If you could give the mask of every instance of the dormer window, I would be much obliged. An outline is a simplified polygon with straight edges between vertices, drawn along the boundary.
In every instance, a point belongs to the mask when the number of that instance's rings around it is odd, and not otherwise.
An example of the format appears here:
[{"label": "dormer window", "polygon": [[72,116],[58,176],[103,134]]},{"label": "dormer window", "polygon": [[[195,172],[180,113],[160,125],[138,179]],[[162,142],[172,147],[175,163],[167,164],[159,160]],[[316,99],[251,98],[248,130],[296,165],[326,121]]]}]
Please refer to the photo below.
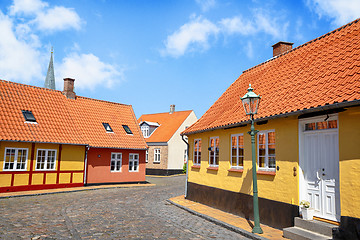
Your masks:
[{"label": "dormer window", "polygon": [[36,120],[32,112],[27,110],[22,110],[22,112],[26,122],[32,122],[36,123]]},{"label": "dormer window", "polygon": [[129,125],[122,125],[124,129],[127,134],[133,134],[129,127],[127,126]]},{"label": "dormer window", "polygon": [[102,123],[107,133],[108,132],[113,132],[112,128],[110,127],[109,123]]},{"label": "dormer window", "polygon": [[143,135],[145,138],[149,137],[149,126],[145,125],[143,125],[141,126],[141,130],[143,134]]}]

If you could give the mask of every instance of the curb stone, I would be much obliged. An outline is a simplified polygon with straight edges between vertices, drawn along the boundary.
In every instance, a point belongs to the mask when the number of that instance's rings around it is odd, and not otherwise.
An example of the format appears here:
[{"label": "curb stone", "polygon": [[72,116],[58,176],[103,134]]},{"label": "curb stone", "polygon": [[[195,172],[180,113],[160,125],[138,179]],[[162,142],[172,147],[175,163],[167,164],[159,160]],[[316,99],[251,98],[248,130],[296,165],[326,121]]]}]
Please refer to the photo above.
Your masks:
[{"label": "curb stone", "polygon": [[215,224],[223,227],[228,229],[232,231],[240,234],[246,237],[257,240],[269,240],[268,238],[262,237],[255,234],[229,224],[214,218],[201,213],[195,211],[191,209],[174,202],[169,199],[166,201],[190,213],[194,215],[198,216],[211,222]]}]

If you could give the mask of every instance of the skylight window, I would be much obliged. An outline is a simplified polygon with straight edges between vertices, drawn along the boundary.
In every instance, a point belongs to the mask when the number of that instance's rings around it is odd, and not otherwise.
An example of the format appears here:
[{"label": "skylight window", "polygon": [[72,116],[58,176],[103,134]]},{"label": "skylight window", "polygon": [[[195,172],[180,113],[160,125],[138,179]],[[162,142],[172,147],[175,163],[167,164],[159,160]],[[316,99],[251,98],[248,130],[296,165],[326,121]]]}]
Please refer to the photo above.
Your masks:
[{"label": "skylight window", "polygon": [[26,122],[36,122],[36,120],[32,112],[27,110],[22,110],[22,112]]},{"label": "skylight window", "polygon": [[113,132],[112,128],[110,127],[109,123],[102,123],[107,133],[108,132]]},{"label": "skylight window", "polygon": [[133,134],[129,127],[127,126],[129,125],[122,125],[127,134]]}]

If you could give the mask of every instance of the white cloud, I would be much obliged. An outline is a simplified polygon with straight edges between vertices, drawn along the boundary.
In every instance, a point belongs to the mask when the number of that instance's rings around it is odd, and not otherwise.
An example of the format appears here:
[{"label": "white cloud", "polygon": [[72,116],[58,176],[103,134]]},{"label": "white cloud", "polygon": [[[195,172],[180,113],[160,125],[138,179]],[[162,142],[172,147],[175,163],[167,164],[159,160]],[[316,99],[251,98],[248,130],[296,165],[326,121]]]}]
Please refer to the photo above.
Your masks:
[{"label": "white cloud", "polygon": [[[0,27],[2,35],[0,38],[0,78],[3,79],[13,81],[17,81],[29,83],[35,78],[42,78],[42,67],[41,55],[37,48],[37,40],[33,42],[27,42],[17,37],[13,30],[13,24],[10,18],[6,16],[0,11]],[[34,35],[33,38],[37,38]]]},{"label": "white cloud", "polygon": [[254,57],[254,53],[253,46],[252,42],[249,41],[245,47],[244,50],[248,58],[252,59]]},{"label": "white cloud", "polygon": [[196,0],[196,3],[201,6],[202,11],[206,12],[207,11],[212,8],[215,7],[216,3],[216,1],[214,0]]},{"label": "white cloud", "polygon": [[104,86],[108,88],[113,87],[115,83],[118,83],[124,80],[123,74],[123,70],[119,70],[114,66],[110,64],[102,62],[98,57],[92,54],[83,54],[73,53],[63,59],[61,64],[57,68],[57,73],[56,82],[57,86],[63,86],[62,79],[68,77],[75,78],[75,84],[76,88],[83,89],[88,89],[93,90],[97,87],[101,87]]},{"label": "white cloud", "polygon": [[360,17],[360,0],[340,0],[342,1],[336,0],[307,0],[307,6],[318,14],[319,18],[326,17],[333,19],[333,24],[337,26],[343,25],[359,17]]},{"label": "white cloud", "polygon": [[162,53],[165,55],[169,55],[174,57],[178,57],[184,55],[186,51],[206,50],[210,47],[208,43],[210,35],[215,35],[219,32],[219,28],[214,24],[208,20],[198,17],[180,27],[181,28],[171,35],[167,37],[167,39],[165,42],[165,49]]},{"label": "white cloud", "polygon": [[54,31],[58,30],[57,31],[69,29],[73,28],[74,29],[79,30],[81,27],[81,20],[77,13],[72,9],[63,7],[61,6],[56,6],[56,7],[49,9],[45,12],[39,12],[35,20],[34,21],[40,30],[47,31],[47,30]]},{"label": "white cloud", "polygon": [[27,15],[31,14],[35,14],[42,10],[44,8],[48,6],[48,3],[44,2],[43,2],[40,0],[14,0],[13,4],[14,5],[10,6],[10,14],[12,15],[19,14],[23,14]]},{"label": "white cloud", "polygon": [[74,9],[68,8],[61,6],[49,7],[49,4],[40,0],[14,0],[13,5],[10,6],[10,15],[29,15],[34,16],[34,19],[28,20],[26,24],[31,25],[35,25],[39,30],[44,31],[59,31],[69,29],[74,29],[78,30],[81,28],[82,22],[79,16]]},{"label": "white cloud", "polygon": [[273,16],[267,12],[261,9],[255,9],[252,21],[248,20],[244,20],[241,16],[236,16],[232,18],[226,18],[221,20],[220,23],[222,30],[227,34],[253,35],[262,32],[266,33],[274,38],[283,40],[287,34],[287,30],[289,23],[287,22],[282,23],[282,19]]}]

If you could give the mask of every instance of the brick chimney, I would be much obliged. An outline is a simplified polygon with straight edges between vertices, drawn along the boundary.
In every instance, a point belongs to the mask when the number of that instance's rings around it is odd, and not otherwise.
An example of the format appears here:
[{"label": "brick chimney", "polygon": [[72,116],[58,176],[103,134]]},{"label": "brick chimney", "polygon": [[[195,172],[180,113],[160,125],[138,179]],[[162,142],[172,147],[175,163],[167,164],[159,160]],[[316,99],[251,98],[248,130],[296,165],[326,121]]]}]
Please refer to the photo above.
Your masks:
[{"label": "brick chimney", "polygon": [[75,99],[76,93],[75,95],[74,88],[74,83],[75,79],[69,78],[64,78],[64,89],[62,93],[68,98],[71,99]]},{"label": "brick chimney", "polygon": [[281,41],[277,43],[272,46],[273,48],[273,57],[279,56],[280,55],[286,52],[291,50],[294,43],[287,42],[283,42]]},{"label": "brick chimney", "polygon": [[170,114],[171,114],[175,112],[175,105],[170,105]]}]

